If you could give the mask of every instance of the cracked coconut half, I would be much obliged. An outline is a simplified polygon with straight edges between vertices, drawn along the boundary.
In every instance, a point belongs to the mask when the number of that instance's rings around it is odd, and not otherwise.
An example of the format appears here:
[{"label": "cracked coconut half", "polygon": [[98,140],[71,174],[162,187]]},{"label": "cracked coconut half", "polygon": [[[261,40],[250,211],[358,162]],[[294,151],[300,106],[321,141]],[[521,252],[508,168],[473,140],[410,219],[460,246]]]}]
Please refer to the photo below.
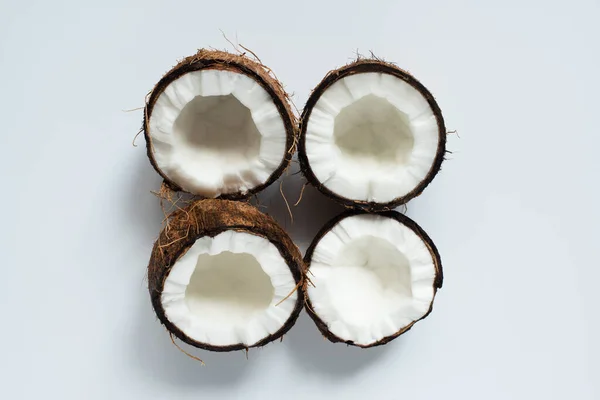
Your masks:
[{"label": "cracked coconut half", "polygon": [[261,190],[276,180],[288,165],[295,150],[295,119],[282,86],[273,76],[267,67],[242,55],[235,55],[220,51],[201,50],[196,54],[184,59],[166,74],[151,92],[145,109],[144,128],[148,155],[153,166],[171,188],[210,198],[218,197],[232,199],[245,198]]},{"label": "cracked coconut half", "polygon": [[231,351],[264,345],[284,335],[295,323],[304,301],[303,291],[297,289],[302,286],[304,271],[303,262],[298,249],[284,231],[273,219],[246,203],[209,199],[198,201],[172,214],[154,246],[148,269],[149,289],[153,306],[159,319],[172,334],[192,346],[213,351]]},{"label": "cracked coconut half", "polygon": [[349,207],[373,211],[390,209],[404,203],[421,193],[439,171],[445,152],[446,132],[441,112],[431,93],[411,75],[392,64],[377,60],[362,59],[337,70],[331,71],[313,91],[302,114],[299,147],[299,160],[307,180],[326,195]]},{"label": "cracked coconut half", "polygon": [[333,219],[320,231],[307,251],[304,262],[309,266],[310,280],[315,285],[308,285],[306,307],[308,313],[324,336],[333,342],[340,342],[361,347],[370,347],[385,344],[408,330],[418,321],[426,317],[431,311],[436,292],[442,285],[442,268],[439,253],[430,238],[414,221],[394,210],[377,214],[370,214],[359,212],[348,212]]}]

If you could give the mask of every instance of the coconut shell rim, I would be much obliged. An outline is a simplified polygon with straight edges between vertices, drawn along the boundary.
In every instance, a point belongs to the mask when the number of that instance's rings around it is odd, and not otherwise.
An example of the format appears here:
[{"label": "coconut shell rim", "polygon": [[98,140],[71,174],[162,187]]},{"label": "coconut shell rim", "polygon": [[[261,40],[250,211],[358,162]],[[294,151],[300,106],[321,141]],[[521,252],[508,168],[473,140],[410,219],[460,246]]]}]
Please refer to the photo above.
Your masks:
[{"label": "coconut shell rim", "polygon": [[[171,262],[163,265],[159,280],[162,282],[160,287],[153,286],[150,280],[150,270],[157,246],[159,246],[160,236],[155,243],[148,268],[149,272],[149,283],[148,288],[153,308],[157,317],[167,330],[181,341],[199,349],[217,352],[226,352],[261,347],[280,338],[288,332],[296,322],[303,307],[305,296],[302,283],[304,279],[305,269],[301,255],[297,247],[291,248],[282,241],[273,240],[272,236],[283,233],[289,240],[291,244],[295,246],[285,231],[277,223],[274,219],[247,203],[213,199],[203,199],[194,203],[208,202],[231,203],[235,208],[242,209],[248,207],[262,216],[264,220],[279,227],[280,232],[275,232],[264,227],[252,227],[247,224],[223,226],[217,228],[202,230],[202,234],[198,234],[187,237],[178,246],[182,247],[171,258]],[[224,346],[217,346],[195,340],[189,337],[167,318],[161,300],[161,296],[165,280],[174,265],[189,249],[199,238],[208,236],[213,237],[227,230],[234,230],[240,232],[245,232],[263,237],[276,246],[289,269],[298,287],[297,292],[297,298],[293,309],[285,323],[274,333],[266,336],[259,341],[249,346],[241,343]],[[179,210],[173,213],[183,212]]]},{"label": "coconut shell rim", "polygon": [[[420,195],[426,187],[430,184],[441,169],[446,150],[446,129],[442,113],[434,97],[428,89],[409,73],[390,63],[377,59],[361,59],[335,70],[329,72],[317,86],[312,91],[306,103],[299,120],[298,157],[301,169],[307,181],[317,188],[321,193],[348,208],[370,211],[385,211],[393,209]],[[376,72],[387,73],[403,80],[417,90],[426,99],[436,118],[438,129],[438,145],[435,158],[426,176],[411,192],[387,202],[378,202],[349,199],[332,191],[320,182],[312,170],[306,152],[306,128],[313,108],[320,97],[328,88],[340,79],[350,75],[370,72]]]},{"label": "coconut shell rim", "polygon": [[215,198],[227,200],[240,200],[247,199],[263,190],[275,182],[285,171],[289,166],[296,150],[297,140],[297,122],[288,100],[288,96],[281,83],[269,74],[268,68],[246,56],[233,54],[224,51],[200,49],[197,53],[182,60],[170,70],[159,80],[150,93],[144,108],[144,114],[142,124],[142,129],[146,143],[146,150],[147,156],[153,168],[161,176],[168,187],[177,192],[181,191],[202,198],[208,198],[201,195],[184,190],[181,186],[168,177],[158,166],[155,159],[149,125],[149,121],[155,104],[158,98],[171,83],[187,73],[202,70],[225,70],[242,74],[254,79],[268,93],[276,107],[283,121],[286,133],[286,151],[278,167],[271,174],[265,182],[244,192],[239,191],[231,193],[224,193]]},{"label": "coconut shell rim", "polygon": [[364,210],[348,210],[336,216],[327,222],[319,231],[309,246],[304,257],[304,263],[307,273],[310,274],[310,266],[313,254],[316,247],[322,238],[336,225],[341,221],[346,218],[358,215],[379,215],[393,219],[409,228],[423,240],[431,254],[436,268],[436,277],[433,284],[434,294],[428,311],[420,318],[414,321],[394,334],[385,337],[375,342],[365,345],[357,344],[350,340],[346,340],[332,333],[328,328],[326,324],[313,309],[308,290],[305,293],[305,303],[304,307],[308,315],[313,321],[322,335],[330,341],[334,343],[343,343],[357,347],[364,348],[370,348],[384,345],[408,331],[418,322],[429,316],[432,311],[437,290],[442,288],[443,284],[443,271],[441,257],[437,248],[427,233],[413,220],[407,216],[396,211],[368,212]]}]

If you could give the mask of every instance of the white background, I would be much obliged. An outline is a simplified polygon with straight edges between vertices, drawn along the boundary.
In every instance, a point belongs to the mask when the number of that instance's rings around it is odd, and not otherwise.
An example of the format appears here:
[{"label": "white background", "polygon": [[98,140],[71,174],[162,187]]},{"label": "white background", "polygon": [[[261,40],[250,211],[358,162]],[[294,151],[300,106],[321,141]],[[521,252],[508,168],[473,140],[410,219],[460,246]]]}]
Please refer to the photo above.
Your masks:
[{"label": "white background", "polygon": [[[600,399],[600,334],[598,288],[600,277],[600,195],[599,182],[600,4],[596,1],[322,1],[118,1],[0,1],[0,169],[2,176],[1,280],[0,397],[6,399],[337,399],[434,399]],[[130,143],[141,125],[142,111],[122,112],[143,105],[145,94],[178,59],[208,46],[233,50],[218,31],[254,50],[285,84],[300,109],[324,73],[370,51],[409,70],[434,93],[444,113],[448,129],[459,132],[449,137],[450,160],[423,195],[409,203],[408,213],[432,236],[442,255],[446,279],[431,316],[392,344],[365,351],[324,341],[305,314],[283,340],[259,350],[222,354],[189,350],[207,361],[204,368],[178,351],[152,313],[144,277],[151,246],[160,229],[162,214],[157,200],[151,193],[161,182],[146,159],[143,136],[135,149]],[[303,251],[319,228],[341,209],[308,187],[291,225],[276,183],[261,197],[269,212],[285,225]],[[299,174],[283,179],[283,188],[290,202],[297,200],[303,180]]]}]

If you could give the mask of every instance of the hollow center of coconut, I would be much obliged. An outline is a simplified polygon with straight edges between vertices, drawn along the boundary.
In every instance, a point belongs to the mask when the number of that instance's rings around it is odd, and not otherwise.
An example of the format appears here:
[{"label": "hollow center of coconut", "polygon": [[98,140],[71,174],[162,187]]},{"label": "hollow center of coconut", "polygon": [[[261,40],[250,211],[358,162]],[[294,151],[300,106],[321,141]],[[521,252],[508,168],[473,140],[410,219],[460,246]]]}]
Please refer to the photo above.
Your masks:
[{"label": "hollow center of coconut", "polygon": [[[370,310],[375,309],[385,301],[388,291],[396,296],[410,298],[412,294],[410,263],[405,254],[387,240],[368,235],[357,238],[344,245],[337,257],[333,261],[332,266],[340,268],[338,281],[332,284],[345,287],[345,292],[362,292],[360,298],[354,297],[347,299],[342,297],[333,299],[337,306],[341,311],[346,319],[359,322],[367,318]],[[341,304],[347,301],[351,302],[348,304]]]},{"label": "hollow center of coconut", "polygon": [[370,94],[343,108],[335,118],[334,127],[334,135],[335,143],[343,157],[348,158],[347,162],[352,162],[378,164],[378,167],[383,167],[387,164],[406,163],[412,151],[414,138],[407,114],[394,107],[387,99]]},{"label": "hollow center of coconut", "polygon": [[226,251],[215,255],[205,254],[199,255],[194,272],[186,289],[185,300],[190,312],[197,314],[208,312],[219,314],[228,314],[228,318],[234,318],[243,321],[253,314],[262,311],[268,307],[273,298],[274,288],[269,277],[264,271],[254,256],[248,253],[233,253]]},{"label": "hollow center of coconut", "polygon": [[432,255],[422,240],[409,228],[394,219],[378,215],[367,215],[350,216],[342,220],[323,236],[315,248],[310,265],[314,287],[308,287],[308,293],[314,310],[324,321],[332,333],[345,340],[361,345],[370,345],[401,330],[426,314],[433,300],[436,271]]},{"label": "hollow center of coconut", "polygon": [[245,106],[234,96],[230,94],[225,96],[197,96],[184,107],[175,121],[173,128],[173,133],[178,140],[199,156],[217,159],[224,163],[241,164],[257,157],[259,153],[261,136],[253,120],[250,110]]},{"label": "hollow center of coconut", "polygon": [[259,82],[244,74],[222,70],[200,70],[187,73],[169,83],[156,100],[149,118],[149,131],[154,159],[159,170],[170,180],[186,191],[208,197],[217,197],[224,194],[245,193],[266,182],[282,163],[287,151],[286,145],[287,135],[284,123],[273,98]]},{"label": "hollow center of coconut", "polygon": [[166,317],[186,335],[193,340],[214,346],[227,346],[241,344],[251,346],[273,334],[282,327],[293,311],[297,297],[295,292],[280,305],[276,305],[294,290],[296,283],[286,262],[273,244],[263,237],[245,232],[226,231],[214,237],[200,237],[174,265],[167,277],[161,298]]},{"label": "hollow center of coconut", "polygon": [[394,75],[377,72],[365,72],[342,77],[320,92],[316,92],[318,97],[308,116],[304,138],[306,156],[310,168],[319,182],[336,195],[347,199],[382,203],[389,202],[409,194],[428,176],[438,152],[439,132],[437,120],[433,110],[424,95],[406,81]]}]

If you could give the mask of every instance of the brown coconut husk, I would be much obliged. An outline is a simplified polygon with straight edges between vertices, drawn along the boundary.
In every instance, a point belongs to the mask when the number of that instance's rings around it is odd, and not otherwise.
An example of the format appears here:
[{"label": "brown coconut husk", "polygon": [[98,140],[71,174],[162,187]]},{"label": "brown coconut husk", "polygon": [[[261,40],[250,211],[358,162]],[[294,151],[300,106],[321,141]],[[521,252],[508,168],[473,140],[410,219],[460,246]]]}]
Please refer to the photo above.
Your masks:
[{"label": "brown coconut husk", "polygon": [[[411,329],[414,324],[430,315],[433,309],[433,304],[437,290],[441,288],[443,283],[443,273],[440,255],[436,247],[431,239],[427,234],[418,224],[408,217],[396,211],[377,212],[377,214],[388,218],[391,218],[408,227],[420,237],[426,245],[434,261],[436,272],[436,277],[433,284],[434,294],[430,307],[427,313],[418,320],[414,321],[397,332],[369,345],[365,345],[357,344],[352,341],[342,339],[331,332],[325,323],[314,310],[307,291],[305,294],[305,309],[323,336],[334,343],[341,342],[346,344],[364,348],[374,347],[386,344]],[[323,237],[328,232],[343,219],[355,215],[365,214],[365,211],[357,210],[349,210],[335,217],[331,220],[319,231],[306,252],[304,260],[307,270],[307,274],[310,273],[310,266],[314,250],[319,242]]]},{"label": "brown coconut husk", "polygon": [[154,157],[152,141],[149,131],[149,121],[154,106],[158,98],[170,83],[189,72],[207,69],[225,70],[243,74],[253,79],[261,85],[271,97],[283,121],[286,132],[286,148],[288,149],[279,166],[264,183],[251,189],[244,193],[239,192],[235,193],[223,194],[218,198],[234,200],[245,199],[259,192],[277,180],[287,168],[296,150],[297,136],[297,124],[296,117],[290,106],[290,96],[268,67],[262,64],[258,59],[254,60],[244,54],[232,54],[225,51],[216,50],[200,49],[196,54],[186,57],[165,74],[148,95],[145,107],[142,128],[146,140],[147,154],[150,161],[155,170],[162,176],[166,184],[174,191],[183,191],[180,185],[168,178],[158,166]]},{"label": "brown coconut husk", "polygon": [[170,333],[189,345],[208,350],[220,352],[247,349],[246,345],[241,343],[228,346],[215,346],[208,343],[200,343],[188,337],[176,326],[167,319],[161,301],[161,294],[167,277],[176,261],[191,247],[198,238],[208,236],[213,237],[227,230],[245,232],[264,237],[275,245],[286,262],[297,284],[296,288],[298,295],[294,310],[286,322],[278,331],[250,347],[259,347],[279,338],[289,331],[297,319],[304,303],[305,268],[300,251],[283,229],[270,217],[262,213],[255,207],[243,202],[210,199],[198,200],[178,209],[169,215],[164,228],[154,245],[148,267],[148,287],[153,307],[160,321]]},{"label": "brown coconut husk", "polygon": [[[325,195],[337,201],[347,208],[371,211],[382,211],[391,210],[417,196],[429,185],[441,168],[445,153],[446,143],[446,129],[441,111],[432,94],[419,81],[406,71],[399,68],[395,65],[370,55],[373,58],[364,58],[360,57],[355,61],[338,69],[330,71],[318,85],[313,90],[300,117],[298,157],[303,174],[309,182]],[[330,86],[338,80],[347,76],[369,72],[376,72],[389,74],[399,78],[408,83],[422,94],[428,102],[434,113],[437,121],[439,136],[438,146],[435,158],[428,173],[423,181],[409,193],[386,203],[372,202],[348,199],[333,192],[324,186],[317,178],[313,172],[306,154],[305,140],[307,123],[310,117],[313,108],[320,97]]]}]

